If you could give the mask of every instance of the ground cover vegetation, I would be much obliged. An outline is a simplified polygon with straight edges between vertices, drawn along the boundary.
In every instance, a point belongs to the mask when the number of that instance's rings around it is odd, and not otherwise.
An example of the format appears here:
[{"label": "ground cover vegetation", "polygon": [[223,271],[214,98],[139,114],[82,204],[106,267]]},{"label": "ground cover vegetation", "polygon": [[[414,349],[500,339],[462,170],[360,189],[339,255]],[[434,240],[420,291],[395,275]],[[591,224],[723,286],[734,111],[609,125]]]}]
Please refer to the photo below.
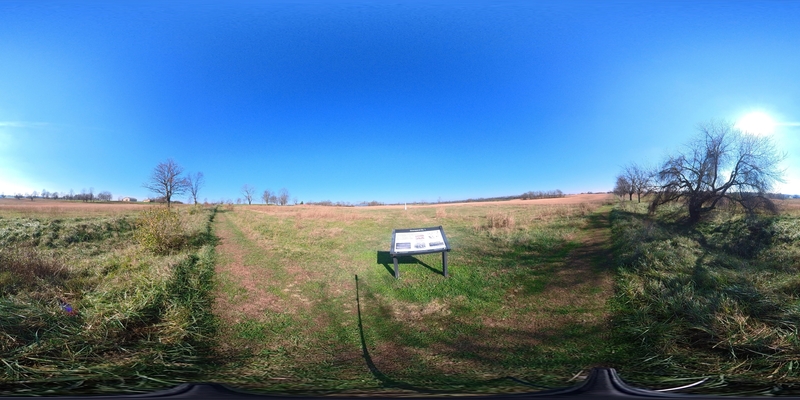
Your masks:
[{"label": "ground cover vegetation", "polygon": [[215,209],[186,208],[170,212],[160,206],[122,207],[115,209],[102,205],[77,209],[66,203],[40,208],[0,207],[0,376],[0,395],[24,395],[138,392],[157,389],[200,378],[206,370],[215,327],[209,294],[213,282],[214,238],[210,231]]},{"label": "ground cover vegetation", "polygon": [[[569,385],[588,373],[590,368],[617,356],[606,342],[610,329],[605,301],[612,296],[607,220],[608,204],[540,205],[517,205],[368,208],[238,206],[221,211],[215,223],[220,242],[217,269],[219,283],[214,313],[221,319],[219,357],[225,361],[215,373],[215,380],[254,390],[293,393],[426,393],[526,391]],[[450,279],[442,275],[441,255],[432,254],[400,258],[400,279],[395,281],[388,252],[392,229],[443,225],[453,249],[449,258]]]},{"label": "ground cover vegetation", "polygon": [[695,392],[781,393],[797,395],[800,391],[800,345],[797,328],[800,321],[800,204],[795,199],[776,202],[784,210],[780,215],[747,213],[734,205],[716,209],[697,223],[692,223],[685,206],[679,203],[663,206],[655,213],[648,214],[647,204],[626,203],[610,212],[615,258],[617,262],[616,293],[613,303],[615,332],[620,345],[631,358],[617,367],[623,376],[641,385],[676,386],[682,380],[712,378]]},{"label": "ground cover vegetation", "polygon": [[[800,304],[800,201],[779,200],[780,214],[754,214],[732,204],[717,208],[693,224],[683,203],[666,204],[649,213],[647,195],[639,202],[560,204],[532,203],[411,207],[229,206],[222,209],[181,206],[169,211],[162,206],[97,204],[81,210],[64,205],[35,209],[15,205],[0,207],[0,394],[50,394],[144,391],[188,381],[216,381],[258,391],[326,394],[389,393],[518,392],[573,384],[597,365],[616,367],[628,382],[649,387],[678,386],[693,379],[710,378],[697,392],[741,391],[791,393],[798,381],[797,309]],[[449,258],[450,278],[443,278],[439,253],[400,258],[401,278],[395,281],[388,250],[392,229],[443,225],[453,249]]]}]

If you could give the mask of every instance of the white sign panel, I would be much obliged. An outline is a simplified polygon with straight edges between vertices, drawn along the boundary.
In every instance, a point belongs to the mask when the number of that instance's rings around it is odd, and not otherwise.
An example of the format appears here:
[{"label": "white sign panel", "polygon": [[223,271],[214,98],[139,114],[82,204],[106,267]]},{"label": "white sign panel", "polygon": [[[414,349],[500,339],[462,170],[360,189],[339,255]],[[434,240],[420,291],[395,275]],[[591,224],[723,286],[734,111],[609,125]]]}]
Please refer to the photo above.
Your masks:
[{"label": "white sign panel", "polygon": [[437,252],[450,250],[442,230],[440,226],[435,228],[426,228],[402,230],[396,230],[393,239],[393,246],[392,253],[398,254],[405,253]]}]

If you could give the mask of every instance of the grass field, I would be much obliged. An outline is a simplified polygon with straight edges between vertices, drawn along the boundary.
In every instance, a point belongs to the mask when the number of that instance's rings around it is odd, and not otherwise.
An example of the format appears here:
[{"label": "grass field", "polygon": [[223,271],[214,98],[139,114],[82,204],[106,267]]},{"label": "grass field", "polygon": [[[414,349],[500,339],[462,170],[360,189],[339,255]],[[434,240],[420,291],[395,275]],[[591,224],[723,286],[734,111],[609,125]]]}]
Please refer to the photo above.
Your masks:
[{"label": "grass field", "polygon": [[186,241],[168,254],[155,254],[143,248],[137,239],[140,212],[151,208],[144,206],[50,202],[16,203],[12,200],[0,205],[0,368],[0,394],[45,394],[135,392],[170,386],[179,381],[202,378],[208,367],[216,324],[211,311],[215,238],[209,229],[216,210],[182,210],[181,236]]},{"label": "grass field", "polygon": [[[780,217],[747,218],[722,212],[696,226],[685,226],[673,209],[648,217],[643,205],[613,203],[601,196],[553,200],[401,207],[233,206],[202,208],[182,206],[164,220],[178,225],[154,225],[158,205],[0,201],[0,394],[97,393],[151,390],[189,381],[216,381],[251,390],[279,393],[356,394],[521,392],[575,384],[594,366],[613,366],[632,383],[659,387],[678,386],[693,379],[712,377],[700,391],[791,391],[799,378],[797,327],[800,305],[800,206],[787,201]],[[443,226],[451,245],[448,279],[442,275],[441,255],[431,254],[401,258],[401,279],[394,279],[388,253],[392,228]],[[175,231],[178,235],[157,238],[170,246],[153,247],[154,234]],[[78,311],[66,313],[60,300]],[[152,225],[161,230],[145,235]]]},{"label": "grass field", "polygon": [[[220,281],[216,314],[224,320],[222,334],[227,359],[242,360],[221,371],[219,377],[238,386],[274,390],[312,389],[330,391],[360,390],[381,391],[463,392],[532,390],[519,380],[549,386],[566,385],[608,357],[609,347],[596,345],[608,332],[605,300],[612,295],[611,274],[602,261],[608,255],[606,209],[598,209],[598,204],[557,205],[514,205],[368,209],[309,207],[239,207],[219,214],[216,233],[221,237],[217,270]],[[439,253],[400,259],[401,278],[395,281],[388,251],[392,228],[422,227],[443,225],[452,247],[449,262],[450,279],[444,277]]]}]

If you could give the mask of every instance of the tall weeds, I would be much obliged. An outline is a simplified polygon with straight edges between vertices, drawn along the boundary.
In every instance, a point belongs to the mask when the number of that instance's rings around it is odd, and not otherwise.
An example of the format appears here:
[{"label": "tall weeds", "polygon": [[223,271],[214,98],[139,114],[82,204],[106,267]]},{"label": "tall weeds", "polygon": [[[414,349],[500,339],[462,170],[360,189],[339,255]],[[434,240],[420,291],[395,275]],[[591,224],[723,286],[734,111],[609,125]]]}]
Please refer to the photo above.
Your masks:
[{"label": "tall weeds", "polygon": [[659,216],[652,217],[619,209],[612,212],[612,231],[618,268],[615,324],[617,337],[629,356],[637,355],[619,366],[623,371],[638,376],[658,375],[687,376],[722,374],[733,380],[767,383],[781,382],[800,383],[800,373],[794,364],[800,357],[800,340],[797,335],[797,327],[800,322],[800,287],[797,275],[800,270],[800,239],[795,229],[800,221],[797,217],[759,218],[738,218],[726,215],[690,227]]},{"label": "tall weeds", "polygon": [[[146,391],[198,378],[211,366],[213,339],[216,324],[212,314],[210,292],[213,284],[214,246],[209,224],[216,210],[210,210],[194,215],[181,215],[184,237],[190,238],[168,255],[154,254],[134,240],[131,223],[114,223],[102,218],[50,220],[43,219],[38,223],[39,235],[19,235],[0,250],[0,357],[0,394],[72,394]],[[15,219],[0,219],[0,230],[37,225]],[[64,232],[74,230],[90,233],[77,241],[62,239],[75,236]],[[52,234],[55,238],[49,242],[41,239]]]}]

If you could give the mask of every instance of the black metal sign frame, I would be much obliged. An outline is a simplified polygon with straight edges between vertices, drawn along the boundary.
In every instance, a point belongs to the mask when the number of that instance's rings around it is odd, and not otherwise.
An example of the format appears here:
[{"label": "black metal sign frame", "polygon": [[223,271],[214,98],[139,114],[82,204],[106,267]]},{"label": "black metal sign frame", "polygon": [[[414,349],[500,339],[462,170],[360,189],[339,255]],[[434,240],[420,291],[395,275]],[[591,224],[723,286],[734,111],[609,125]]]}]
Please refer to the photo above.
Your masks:
[{"label": "black metal sign frame", "polygon": [[442,226],[437,227],[402,229],[393,229],[390,253],[392,257],[394,266],[394,275],[396,279],[399,278],[399,274],[398,257],[422,254],[437,253],[442,252],[443,268],[443,275],[448,278],[447,259],[447,253],[451,250],[450,245]]}]

